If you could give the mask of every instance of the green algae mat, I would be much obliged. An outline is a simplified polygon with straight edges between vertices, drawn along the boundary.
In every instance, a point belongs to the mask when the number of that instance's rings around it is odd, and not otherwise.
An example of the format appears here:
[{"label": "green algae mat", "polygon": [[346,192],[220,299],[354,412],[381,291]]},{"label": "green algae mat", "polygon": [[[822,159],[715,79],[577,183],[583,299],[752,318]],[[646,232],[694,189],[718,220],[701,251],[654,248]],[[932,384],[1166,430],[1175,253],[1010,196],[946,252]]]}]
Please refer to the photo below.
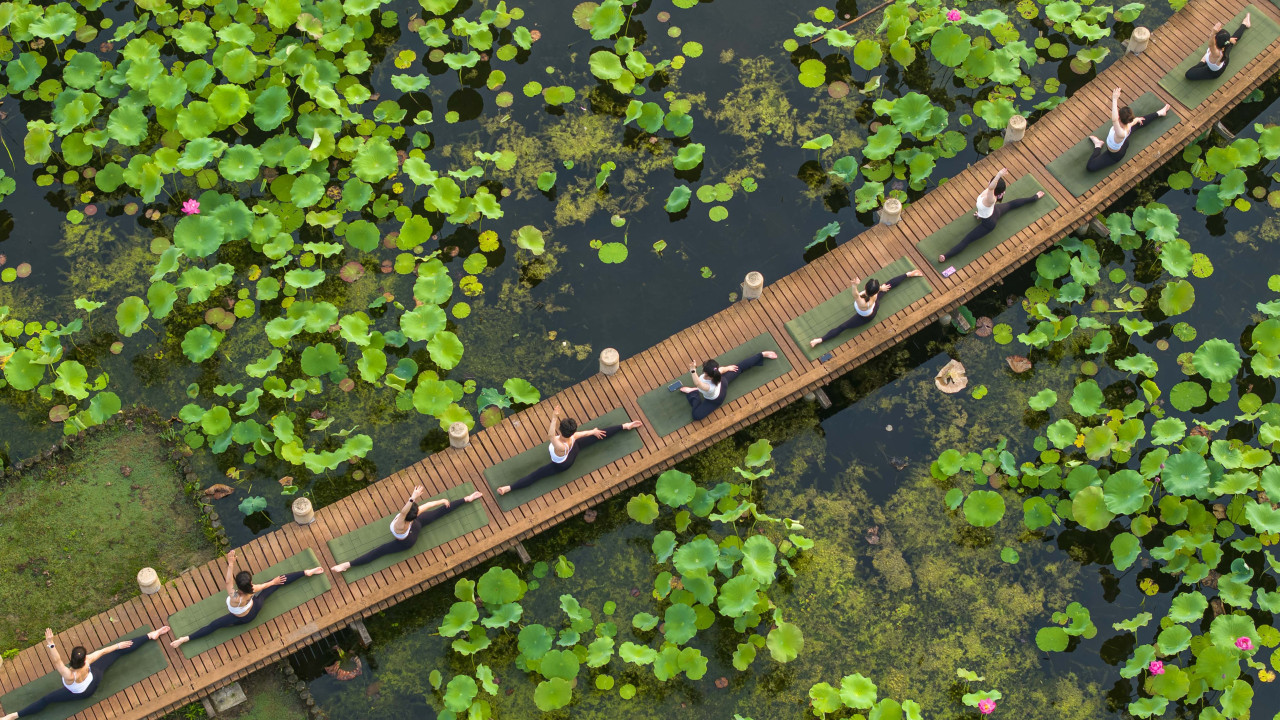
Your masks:
[{"label": "green algae mat", "polygon": [[[1094,151],[1094,146],[1088,137],[1083,137],[1073,146],[1046,166],[1049,172],[1076,197],[1081,196],[1124,164],[1124,160],[1097,171],[1088,171],[1085,164]],[[1132,134],[1125,159],[1131,158],[1156,141],[1180,120],[1172,109],[1162,118],[1158,118],[1148,126],[1139,126]],[[1158,96],[1150,91],[1128,104],[1136,116],[1146,115],[1159,109],[1164,103]],[[1111,125],[1109,104],[1105,107],[1100,104],[1097,108],[1098,116],[1106,120],[1094,131],[1093,136],[1105,139]]]},{"label": "green algae mat", "polygon": [[[1046,192],[1045,196],[1037,201],[1004,214],[993,231],[975,241],[963,250],[943,263],[936,262],[938,255],[950,249],[978,225],[978,220],[969,212],[915,244],[918,249],[937,271],[941,272],[948,267],[960,268],[972,262],[1053,210],[1059,207],[1058,201]],[[1006,188],[1004,202],[1034,195],[1045,188],[1031,175],[1027,173]]]},{"label": "green algae mat", "polygon": [[[847,330],[831,338],[827,338],[816,347],[809,347],[809,341],[850,318],[856,313],[852,290],[846,290],[809,311],[785,324],[796,345],[807,358],[813,360],[848,341],[860,333],[932,292],[932,287],[924,277],[909,278],[903,283],[880,295],[877,312],[872,322]],[[882,282],[916,268],[907,257],[903,257],[870,276]]]},{"label": "green algae mat", "polygon": [[[495,494],[495,498],[504,513],[618,460],[642,448],[643,444],[637,431],[624,431],[619,435],[602,440],[580,450],[574,464],[565,471],[540,480],[529,487],[511,491],[503,496],[495,493],[499,486],[508,485],[549,462],[550,457],[547,443],[543,443],[486,469],[483,473]],[[632,421],[624,408],[618,408],[579,426],[580,431],[623,424]]]},{"label": "green algae mat", "polygon": [[1246,65],[1280,36],[1280,26],[1255,5],[1249,5],[1230,21],[1224,23],[1224,28],[1233,34],[1248,11],[1252,13],[1251,21],[1252,25],[1231,51],[1230,60],[1223,74],[1216,79],[1200,80],[1187,80],[1184,75],[1188,69],[1202,62],[1208,47],[1207,41],[1159,81],[1159,85],[1189,108],[1195,108],[1220,87],[1232,78],[1237,71]]},{"label": "green algae mat", "polygon": [[[489,520],[481,500],[464,504],[441,518],[422,527],[414,545],[408,549],[385,555],[369,563],[349,568],[343,575],[349,584],[485,526]],[[391,514],[364,527],[328,541],[328,545],[337,563],[350,561],[393,539],[389,525],[399,512]],[[474,485],[469,482],[427,499],[421,500],[419,504],[440,499],[447,499],[456,504],[475,490]]]},{"label": "green algae mat", "polygon": [[[191,658],[264,623],[328,591],[332,587],[329,578],[324,574],[312,577],[304,577],[277,590],[268,597],[255,619],[249,623],[220,629],[207,636],[186,643],[179,648],[187,658]],[[228,613],[226,603],[227,593],[222,591],[173,614],[169,622],[175,638],[185,636]],[[253,578],[254,583],[263,583],[277,576],[322,565],[313,551],[308,549],[255,574]]]},{"label": "green algae mat", "polygon": [[[147,642],[144,646],[116,660],[103,676],[97,689],[91,696],[71,701],[51,704],[41,712],[25,717],[31,720],[64,720],[166,668],[168,664],[163,651],[158,642]],[[0,700],[6,712],[16,712],[47,694],[63,687],[60,675],[55,671],[4,695]],[[127,640],[146,639],[146,634],[152,631],[151,626],[143,626],[128,634],[117,638],[116,642]]]},{"label": "green algae mat", "polygon": [[[778,353],[778,358],[774,360],[766,359],[762,365],[748,370],[734,379],[725,391],[725,405],[791,371],[792,367],[771,333],[765,333],[736,348],[717,357],[717,362],[721,365],[736,364],[759,352],[771,350]],[[673,378],[661,387],[646,393],[639,398],[638,402],[656,433],[666,435],[692,422],[692,409],[681,391],[669,391],[666,386],[677,379]],[[689,374],[685,373],[679,379],[683,386],[691,386]],[[697,358],[689,358],[695,361],[701,363]]]}]

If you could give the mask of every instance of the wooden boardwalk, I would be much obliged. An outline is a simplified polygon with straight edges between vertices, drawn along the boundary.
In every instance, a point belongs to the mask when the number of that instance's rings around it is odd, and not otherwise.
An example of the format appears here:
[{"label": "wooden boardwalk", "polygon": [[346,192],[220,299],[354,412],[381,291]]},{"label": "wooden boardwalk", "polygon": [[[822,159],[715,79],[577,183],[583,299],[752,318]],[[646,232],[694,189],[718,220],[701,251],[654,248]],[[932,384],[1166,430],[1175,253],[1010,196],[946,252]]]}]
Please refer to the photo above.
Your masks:
[{"label": "wooden boardwalk", "polygon": [[[1193,111],[1170,97],[1156,82],[1204,41],[1213,22],[1227,21],[1249,3],[1242,0],[1193,0],[1157,31],[1144,54],[1125,56],[1029,128],[1023,142],[1005,146],[908,207],[898,225],[874,227],[803,268],[767,286],[761,299],[737,304],[624,361],[617,376],[594,376],[472,438],[469,449],[438,453],[316,512],[316,522],[305,527],[291,523],[240,548],[241,567],[260,569],[312,547],[327,566],[334,563],[326,542],[395,511],[415,484],[425,485],[431,495],[468,481],[484,491],[490,522],[483,529],[351,584],[336,576],[331,591],[191,660],[165,646],[168,668],[82,712],[77,718],[151,718],[191,702],[318,639],[335,629],[423,591],[626,489],[833,380],[934,321],[937,315],[970,299],[1098,213],[1193,140],[1278,69],[1280,40],[1255,58],[1233,57],[1240,66],[1231,80]],[[569,416],[585,421],[621,405],[635,419],[646,418],[635,399],[685,371],[688,360],[714,356],[765,332],[771,333],[792,363],[792,371],[700,421],[664,437],[641,428],[642,450],[504,514],[481,472],[487,467],[541,443],[551,405],[559,402]],[[1011,180],[1031,172],[1062,206],[949,278],[940,277],[914,247],[917,241],[972,210],[974,199],[999,167],[1009,167]],[[834,352],[827,363],[809,362],[795,347],[783,324],[847,288],[851,274],[864,277],[904,255],[924,270],[934,292],[890,318],[886,318]],[[1151,90],[1169,102],[1182,120],[1155,143],[1130,156],[1120,169],[1080,198],[1075,198],[1046,171],[1045,165],[1106,120],[1113,87],[1124,87],[1126,100]],[[221,590],[224,562],[220,559],[168,582],[159,594],[136,598],[59,634],[58,645],[99,647],[143,624],[162,626],[172,613]],[[52,671],[44,649],[37,644],[0,666],[0,695]],[[1280,22],[1280,10],[1262,1],[1262,11]]]}]

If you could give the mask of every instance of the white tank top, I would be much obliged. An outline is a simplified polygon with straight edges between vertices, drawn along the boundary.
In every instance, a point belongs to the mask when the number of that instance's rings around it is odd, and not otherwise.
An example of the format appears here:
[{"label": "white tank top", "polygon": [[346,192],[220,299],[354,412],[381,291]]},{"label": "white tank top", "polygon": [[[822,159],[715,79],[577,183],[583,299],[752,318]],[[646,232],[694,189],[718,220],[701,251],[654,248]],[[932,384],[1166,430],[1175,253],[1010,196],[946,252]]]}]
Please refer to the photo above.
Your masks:
[{"label": "white tank top", "polygon": [[[703,391],[700,387],[698,391],[704,399],[713,400],[719,396],[721,389],[721,384],[717,382],[718,383],[711,384],[711,392]],[[705,374],[699,376],[706,382],[710,383],[710,381]]]},{"label": "white tank top", "polygon": [[[567,450],[563,456],[557,455],[555,445],[554,443],[549,443],[549,453],[552,462],[558,464],[564,463],[567,460],[569,451]],[[570,442],[570,450],[572,446]]]},{"label": "white tank top", "polygon": [[[1225,66],[1225,62],[1215,65],[1210,59],[1211,49],[1207,49],[1203,61],[1210,70],[1215,72],[1220,70]],[[1225,59],[1225,53],[1224,55],[1224,61]]]},{"label": "white tank top", "polygon": [[986,219],[992,216],[994,209],[994,204],[990,206],[984,205],[982,201],[982,194],[980,194],[977,199],[976,204],[976,214],[978,218]]},{"label": "white tank top", "polygon": [[1107,145],[1110,150],[1114,152],[1119,152],[1122,148],[1124,143],[1124,139],[1118,140],[1120,141],[1115,140],[1115,128],[1114,123],[1108,133],[1107,141]]},{"label": "white tank top", "polygon": [[242,607],[237,607],[232,605],[230,595],[226,599],[228,611],[234,616],[241,617],[247,614],[252,608],[253,601],[251,597],[249,604]]},{"label": "white tank top", "polygon": [[860,316],[866,317],[870,316],[874,314],[876,309],[876,304],[874,300],[873,300],[870,308],[865,311],[855,302],[855,309],[856,313]]},{"label": "white tank top", "polygon": [[75,694],[83,694],[87,689],[93,680],[92,670],[86,674],[84,679],[78,682],[68,684],[65,678],[61,680],[66,689]]},{"label": "white tank top", "polygon": [[409,533],[409,530],[407,530],[402,534],[397,534],[395,527],[397,517],[391,520],[390,527],[391,534],[398,540],[402,540],[408,537]]}]

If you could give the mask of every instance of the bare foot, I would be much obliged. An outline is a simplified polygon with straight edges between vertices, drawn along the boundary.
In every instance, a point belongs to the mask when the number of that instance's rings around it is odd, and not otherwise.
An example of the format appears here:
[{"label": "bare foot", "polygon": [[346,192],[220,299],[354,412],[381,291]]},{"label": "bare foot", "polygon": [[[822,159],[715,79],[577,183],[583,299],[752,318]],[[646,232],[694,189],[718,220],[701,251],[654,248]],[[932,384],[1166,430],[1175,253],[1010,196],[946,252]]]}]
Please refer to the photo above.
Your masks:
[{"label": "bare foot", "polygon": [[823,338],[815,338],[810,341],[810,347],[815,347],[823,342]]},{"label": "bare foot", "polygon": [[146,635],[151,640],[155,640],[162,635],[166,634],[170,631],[170,627],[166,625],[162,627],[151,632]]},{"label": "bare foot", "polygon": [[17,712],[13,712],[6,715],[0,720],[15,720],[19,717]]},{"label": "bare foot", "polygon": [[769,359],[775,359],[778,357],[776,352],[770,351],[762,351],[762,356]]},{"label": "bare foot", "polygon": [[483,496],[483,493],[477,491],[472,493],[464,498],[465,502],[473,502]]},{"label": "bare foot", "polygon": [[1164,117],[1170,109],[1170,105],[1165,104],[1161,109],[1157,111],[1157,116]]},{"label": "bare foot", "polygon": [[309,577],[319,575],[324,573],[325,569],[322,567],[317,567],[306,570],[304,574]]},{"label": "bare foot", "polygon": [[906,273],[906,277],[923,277],[923,272],[917,269],[916,270],[912,270]]},{"label": "bare foot", "polygon": [[498,492],[501,496],[507,494],[511,490],[510,486],[502,486],[498,488]]},{"label": "bare foot", "polygon": [[946,256],[940,254],[938,257],[938,262],[941,263],[946,262]]},{"label": "bare foot", "polygon": [[626,423],[622,425],[623,429],[628,430],[634,429],[643,426],[643,422],[638,420]]},{"label": "bare foot", "polygon": [[1090,135],[1089,138],[1093,144],[1095,148],[1103,146],[1103,141],[1098,138],[1094,136]]},{"label": "bare foot", "polygon": [[1045,193],[1044,191],[1039,191],[1035,194],[1038,199],[1044,197]]},{"label": "bare foot", "polygon": [[692,387],[681,387],[680,390],[681,392],[686,394],[691,393],[696,391],[696,388]]},{"label": "bare foot", "polygon": [[190,640],[189,636],[184,636],[169,643],[172,648],[178,648]]},{"label": "bare foot", "polygon": [[1246,15],[1242,22],[1242,26],[1247,27],[1251,27],[1251,13],[1246,13]]},{"label": "bare foot", "polygon": [[348,570],[351,566],[351,562],[344,562],[331,567],[331,570],[335,573],[342,573]]}]

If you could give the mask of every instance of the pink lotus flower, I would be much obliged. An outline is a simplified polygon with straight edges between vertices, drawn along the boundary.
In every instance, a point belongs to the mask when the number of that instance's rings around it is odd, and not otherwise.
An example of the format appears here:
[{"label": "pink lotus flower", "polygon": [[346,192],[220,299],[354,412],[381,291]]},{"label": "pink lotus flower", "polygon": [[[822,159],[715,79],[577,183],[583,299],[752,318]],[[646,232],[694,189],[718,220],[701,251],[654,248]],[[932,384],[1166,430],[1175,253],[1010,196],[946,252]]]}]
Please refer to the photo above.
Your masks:
[{"label": "pink lotus flower", "polygon": [[1162,662],[1157,660],[1152,660],[1149,665],[1149,671],[1154,675],[1162,675],[1164,672],[1164,667]]},{"label": "pink lotus flower", "polygon": [[[960,12],[955,9],[953,9],[948,11],[946,16],[949,21],[953,22],[957,22],[961,20],[962,16]],[[994,707],[994,702],[991,706]]]},{"label": "pink lotus flower", "polygon": [[1240,637],[1235,642],[1236,648],[1243,650],[1249,650],[1253,649],[1253,645],[1251,639],[1248,637]]},{"label": "pink lotus flower", "polygon": [[182,206],[182,212],[188,215],[199,214],[200,210],[200,204],[198,200],[192,199],[187,199]]},{"label": "pink lotus flower", "polygon": [[984,699],[979,701],[978,706],[980,713],[987,715],[993,713],[996,707],[996,701],[989,699]]}]

